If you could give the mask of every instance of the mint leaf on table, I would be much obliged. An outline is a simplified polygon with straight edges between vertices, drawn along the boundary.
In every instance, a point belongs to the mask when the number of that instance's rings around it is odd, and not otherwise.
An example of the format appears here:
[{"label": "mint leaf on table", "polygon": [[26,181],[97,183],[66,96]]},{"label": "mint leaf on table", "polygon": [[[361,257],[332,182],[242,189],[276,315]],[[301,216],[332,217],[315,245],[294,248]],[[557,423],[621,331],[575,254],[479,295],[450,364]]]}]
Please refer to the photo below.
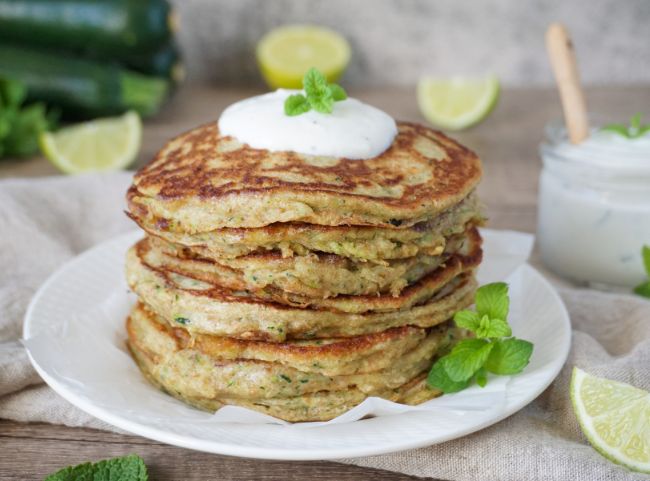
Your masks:
[{"label": "mint leaf on table", "polygon": [[148,481],[148,476],[147,469],[142,458],[136,455],[128,455],[126,456],[100,461],[96,463],[85,463],[71,467],[67,467],[46,477],[44,481]]},{"label": "mint leaf on table", "polygon": [[35,153],[38,149],[38,138],[41,133],[53,127],[56,121],[52,115],[47,113],[44,104],[38,103],[23,105],[27,95],[27,91],[21,83],[5,79],[0,79],[0,156],[26,156]]},{"label": "mint leaf on table", "polygon": [[284,111],[286,115],[291,116],[299,115],[307,112],[313,109],[319,113],[328,114],[332,113],[335,102],[347,99],[347,94],[343,88],[336,84],[329,84],[326,78],[321,72],[314,68],[310,68],[305,75],[303,79],[303,86],[304,94],[293,94],[286,98],[284,105]]},{"label": "mint leaf on table", "polygon": [[[461,340],[452,349],[450,353],[438,359],[432,367],[427,378],[428,387],[439,389],[447,394],[463,390],[474,381],[483,388],[488,382],[487,372],[499,375],[508,375],[520,373],[528,364],[533,350],[533,343],[512,337],[512,331],[507,321],[510,304],[507,284],[502,282],[483,285],[477,290],[475,298],[475,311],[463,310],[455,313],[454,318],[457,327],[465,329],[474,334],[475,338]],[[648,249],[648,258],[650,264],[650,249]]]},{"label": "mint leaf on table", "polygon": [[634,288],[634,292],[639,295],[650,299],[650,246],[644,245],[641,252],[644,268],[648,278],[647,280]]}]

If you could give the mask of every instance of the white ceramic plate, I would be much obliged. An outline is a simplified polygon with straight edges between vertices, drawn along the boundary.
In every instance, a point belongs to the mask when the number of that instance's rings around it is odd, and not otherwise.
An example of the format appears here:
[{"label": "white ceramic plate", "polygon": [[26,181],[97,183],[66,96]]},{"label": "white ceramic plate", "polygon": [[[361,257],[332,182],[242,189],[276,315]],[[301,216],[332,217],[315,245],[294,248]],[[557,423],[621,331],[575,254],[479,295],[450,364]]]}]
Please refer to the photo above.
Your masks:
[{"label": "white ceramic plate", "polygon": [[460,393],[430,401],[441,410],[412,411],[344,423],[305,428],[295,425],[251,423],[214,422],[213,415],[193,409],[156,390],[144,381],[139,371],[126,352],[124,327],[125,309],[114,306],[133,303],[132,295],[127,292],[123,270],[125,251],[143,234],[136,232],[124,235],[93,248],[69,262],[49,278],[32,300],[25,318],[24,337],[34,367],[52,388],[75,406],[104,421],[130,432],[173,445],[214,453],[255,458],[297,460],[332,459],[374,455],[425,446],[461,437],[491,425],[514,413],[535,399],[555,378],[565,361],[570,347],[570,324],[567,312],[556,292],[540,274],[527,264],[521,264],[521,243],[530,245],[531,237],[516,233],[483,230],[485,261],[479,273],[480,283],[505,280],[510,283],[511,309],[509,320],[516,336],[532,341],[536,346],[530,364],[521,375],[493,380],[487,386],[504,386],[501,407],[497,409],[473,409],[471,400],[481,399],[486,393],[475,386]]}]

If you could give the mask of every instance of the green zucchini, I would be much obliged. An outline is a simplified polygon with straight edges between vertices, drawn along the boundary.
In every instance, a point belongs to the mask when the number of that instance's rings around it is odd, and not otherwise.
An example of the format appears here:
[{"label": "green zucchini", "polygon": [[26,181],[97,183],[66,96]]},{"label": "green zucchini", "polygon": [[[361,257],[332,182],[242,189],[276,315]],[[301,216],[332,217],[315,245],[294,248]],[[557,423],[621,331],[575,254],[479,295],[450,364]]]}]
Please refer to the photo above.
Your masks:
[{"label": "green zucchini", "polygon": [[170,79],[174,85],[180,84],[184,80],[185,74],[179,52],[177,47],[172,41],[155,52],[143,54],[135,54],[128,56],[124,59],[124,64],[128,67],[138,72]]},{"label": "green zucchini", "polygon": [[0,77],[19,81],[27,87],[29,100],[45,101],[48,105],[61,107],[65,117],[86,118],[117,114],[132,109],[145,117],[157,113],[167,97],[170,89],[169,81],[158,77],[147,76],[122,68],[116,64],[96,62],[44,51],[4,45],[0,43]]},{"label": "green zucchini", "polygon": [[59,49],[65,49],[76,52],[93,52],[118,61],[125,56],[156,51],[172,38],[176,23],[172,9],[166,0],[0,0],[0,39],[36,47]]}]

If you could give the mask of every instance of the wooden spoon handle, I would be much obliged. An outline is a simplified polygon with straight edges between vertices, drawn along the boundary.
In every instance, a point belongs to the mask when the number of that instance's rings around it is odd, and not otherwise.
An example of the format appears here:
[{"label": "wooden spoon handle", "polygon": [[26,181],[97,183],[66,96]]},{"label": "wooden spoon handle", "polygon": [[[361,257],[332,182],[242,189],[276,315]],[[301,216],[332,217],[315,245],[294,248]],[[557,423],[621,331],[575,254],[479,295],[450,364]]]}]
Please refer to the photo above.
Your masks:
[{"label": "wooden spoon handle", "polygon": [[558,23],[552,23],[546,33],[546,46],[560,95],[570,141],[574,144],[580,143],[589,136],[589,126],[585,100],[579,77],[575,54],[571,40],[567,31],[564,26]]}]

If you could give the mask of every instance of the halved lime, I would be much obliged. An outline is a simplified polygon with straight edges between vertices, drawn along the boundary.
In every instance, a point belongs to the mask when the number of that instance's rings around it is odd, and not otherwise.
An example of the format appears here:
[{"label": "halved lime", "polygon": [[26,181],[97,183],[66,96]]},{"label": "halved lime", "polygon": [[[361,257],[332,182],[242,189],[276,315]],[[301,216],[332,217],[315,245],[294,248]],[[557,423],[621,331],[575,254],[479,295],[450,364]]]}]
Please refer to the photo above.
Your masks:
[{"label": "halved lime", "polygon": [[121,169],[126,167],[134,161],[140,149],[142,133],[142,127],[140,119],[137,113],[130,111],[119,117],[104,118],[78,124],[63,128],[54,133],[50,132],[43,133],[38,140],[42,151],[49,160],[64,173],[75,174],[86,172],[108,171]]},{"label": "halved lime", "polygon": [[329,82],[336,82],[345,69],[350,59],[350,48],[348,43],[341,35],[334,31],[323,27],[304,25],[292,25],[278,28],[269,32],[259,41],[256,51],[257,59],[262,75],[269,86],[274,89],[279,88],[301,89],[303,76],[312,66],[324,74]]},{"label": "halved lime", "polygon": [[481,78],[459,77],[444,78],[424,77],[419,80],[417,91],[418,104],[422,114],[431,123],[443,129],[450,130],[461,130],[476,124],[482,120],[489,114],[496,104],[499,96],[499,81],[495,76],[490,75]]},{"label": "halved lime", "polygon": [[611,461],[625,466],[632,470],[650,474],[650,393],[627,384],[593,376],[574,367],[570,390],[574,410],[583,432],[594,448]]}]

